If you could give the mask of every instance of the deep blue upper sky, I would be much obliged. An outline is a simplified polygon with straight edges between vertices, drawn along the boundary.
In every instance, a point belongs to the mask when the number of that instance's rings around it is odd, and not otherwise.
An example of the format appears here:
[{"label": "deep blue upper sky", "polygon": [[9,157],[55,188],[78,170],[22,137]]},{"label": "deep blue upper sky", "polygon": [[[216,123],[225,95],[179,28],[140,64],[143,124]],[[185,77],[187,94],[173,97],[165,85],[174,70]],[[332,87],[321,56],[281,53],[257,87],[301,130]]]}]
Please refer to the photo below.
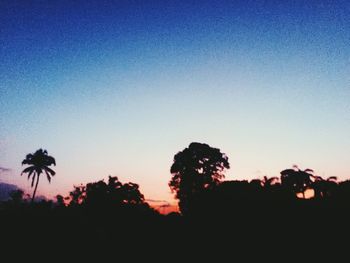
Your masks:
[{"label": "deep blue upper sky", "polygon": [[0,1],[0,166],[13,169],[1,179],[27,187],[25,178],[19,177],[20,163],[25,154],[43,146],[56,158],[58,175],[50,186],[43,182],[42,193],[55,193],[69,190],[73,184],[100,179],[110,174],[139,183],[149,198],[170,198],[167,182],[170,178],[169,170],[173,155],[193,141],[201,141],[220,148],[230,156],[232,169],[227,178],[250,178],[264,175],[277,176],[279,171],[295,163],[301,166],[313,168],[321,175],[349,178],[350,123],[349,88],[350,38],[350,4],[346,1],[244,1]]}]

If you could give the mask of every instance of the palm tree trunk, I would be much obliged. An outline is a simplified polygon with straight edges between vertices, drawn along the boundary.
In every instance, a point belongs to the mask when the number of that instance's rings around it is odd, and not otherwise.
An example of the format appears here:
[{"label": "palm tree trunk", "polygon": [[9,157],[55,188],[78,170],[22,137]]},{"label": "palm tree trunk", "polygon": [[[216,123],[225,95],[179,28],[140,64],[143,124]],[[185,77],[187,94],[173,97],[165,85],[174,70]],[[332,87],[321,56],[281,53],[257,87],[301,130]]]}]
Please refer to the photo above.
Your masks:
[{"label": "palm tree trunk", "polygon": [[40,174],[37,174],[37,178],[36,183],[33,194],[31,201],[33,204],[35,196],[37,189],[39,181]]}]

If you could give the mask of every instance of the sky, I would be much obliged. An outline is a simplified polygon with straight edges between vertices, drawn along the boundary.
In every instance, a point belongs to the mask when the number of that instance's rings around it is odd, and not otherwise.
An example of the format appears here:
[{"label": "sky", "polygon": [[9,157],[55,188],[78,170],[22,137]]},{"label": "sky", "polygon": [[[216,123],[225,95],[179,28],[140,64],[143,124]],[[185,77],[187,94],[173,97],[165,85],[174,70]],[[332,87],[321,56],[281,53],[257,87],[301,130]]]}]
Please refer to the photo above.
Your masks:
[{"label": "sky", "polygon": [[121,181],[137,183],[147,199],[174,201],[168,185],[171,176],[170,169],[174,155],[185,148],[192,142],[201,142],[220,149],[228,155],[231,169],[226,172],[226,180],[261,178],[265,176],[279,176],[279,172],[297,163],[302,169],[311,168],[320,176],[336,176],[341,180],[350,179],[350,3],[346,1],[204,1],[14,1],[2,0],[0,4],[0,165],[0,182],[15,184],[31,193],[30,183],[25,176],[20,176],[22,169],[21,162],[27,155],[42,147],[57,159],[56,174],[50,185],[44,177],[39,185],[38,193],[51,198],[59,193],[65,195],[77,185],[117,175]]}]

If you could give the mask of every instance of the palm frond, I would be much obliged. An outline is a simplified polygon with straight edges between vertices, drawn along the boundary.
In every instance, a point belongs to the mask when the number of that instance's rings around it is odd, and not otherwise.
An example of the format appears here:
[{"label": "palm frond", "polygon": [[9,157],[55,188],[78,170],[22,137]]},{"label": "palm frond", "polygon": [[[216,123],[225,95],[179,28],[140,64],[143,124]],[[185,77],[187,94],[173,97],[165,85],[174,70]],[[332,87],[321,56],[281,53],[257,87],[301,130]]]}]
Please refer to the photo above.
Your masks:
[{"label": "palm frond", "polygon": [[278,181],[278,177],[270,177],[272,178],[268,178],[266,181],[267,184],[271,185],[276,181]]},{"label": "palm frond", "polygon": [[45,161],[46,165],[56,165],[55,158],[54,158],[51,156],[47,156]]},{"label": "palm frond", "polygon": [[34,169],[32,170],[28,173],[28,180],[29,180],[34,171]]},{"label": "palm frond", "polygon": [[50,184],[51,180],[51,177],[47,170],[44,170],[46,174],[47,178],[47,179],[49,182]]},{"label": "palm frond", "polygon": [[300,170],[299,166],[295,164],[291,167],[295,170]]},{"label": "palm frond", "polygon": [[335,176],[331,176],[327,178],[327,181],[336,181],[339,179]]},{"label": "palm frond", "polygon": [[34,170],[34,166],[31,166],[26,168],[21,172],[21,176],[23,173],[29,173]]},{"label": "palm frond", "polygon": [[47,167],[44,167],[44,169],[46,173],[50,173],[51,176],[54,176],[56,174],[55,171],[54,172],[51,168]]},{"label": "palm frond", "polygon": [[27,164],[32,164],[33,154],[27,154],[25,159],[22,161],[22,165]]},{"label": "palm frond", "polygon": [[312,175],[312,178],[316,179],[314,180],[317,181],[323,181],[324,179],[320,176]]}]

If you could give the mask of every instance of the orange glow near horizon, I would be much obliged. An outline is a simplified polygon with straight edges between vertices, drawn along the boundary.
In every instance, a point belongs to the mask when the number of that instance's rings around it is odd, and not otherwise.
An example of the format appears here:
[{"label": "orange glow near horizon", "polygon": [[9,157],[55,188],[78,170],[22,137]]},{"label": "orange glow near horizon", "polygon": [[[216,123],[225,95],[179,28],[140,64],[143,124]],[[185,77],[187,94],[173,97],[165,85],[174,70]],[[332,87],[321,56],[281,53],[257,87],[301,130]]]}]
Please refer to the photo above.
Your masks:
[{"label": "orange glow near horizon", "polygon": [[159,213],[165,215],[174,212],[178,213],[179,212],[179,208],[177,203],[171,203],[165,202],[160,204],[157,202],[150,200],[146,200],[146,201],[151,207],[159,212]]},{"label": "orange glow near horizon", "polygon": [[154,208],[161,214],[166,215],[173,212],[178,213],[179,213],[179,209],[177,205],[170,205],[172,206],[162,207],[152,207]]},{"label": "orange glow near horizon", "polygon": [[300,198],[310,199],[314,197],[315,193],[313,189],[306,189],[304,193],[305,196],[303,196],[303,193],[299,193],[298,192],[297,197]]},{"label": "orange glow near horizon", "polygon": [[[295,4],[291,1],[283,1],[278,5],[263,5],[257,1],[194,1],[180,0],[181,4],[175,4],[170,1],[145,1],[141,6],[131,1],[111,1],[109,5],[90,0],[83,8],[71,8],[66,12],[61,12],[67,6],[58,1],[19,6],[16,1],[1,1],[0,14],[1,19],[0,146],[0,182],[14,185],[32,195],[31,181],[20,175],[24,168],[21,164],[26,155],[42,147],[57,161],[53,168],[56,173],[50,184],[43,173],[35,196],[54,200],[57,194],[68,196],[74,185],[88,184],[116,175],[122,183],[135,182],[146,199],[164,200],[171,205],[167,207],[158,201],[151,205],[162,212],[177,211],[177,201],[168,185],[172,175],[170,171],[175,155],[194,142],[205,143],[225,153],[231,166],[225,173],[225,180],[247,180],[280,177],[280,172],[297,164],[301,169],[312,168],[315,174],[327,178],[335,175],[339,181],[350,179],[349,44],[350,29],[344,1],[330,5],[314,3],[306,4]],[[306,199],[314,195],[306,190]]]}]

